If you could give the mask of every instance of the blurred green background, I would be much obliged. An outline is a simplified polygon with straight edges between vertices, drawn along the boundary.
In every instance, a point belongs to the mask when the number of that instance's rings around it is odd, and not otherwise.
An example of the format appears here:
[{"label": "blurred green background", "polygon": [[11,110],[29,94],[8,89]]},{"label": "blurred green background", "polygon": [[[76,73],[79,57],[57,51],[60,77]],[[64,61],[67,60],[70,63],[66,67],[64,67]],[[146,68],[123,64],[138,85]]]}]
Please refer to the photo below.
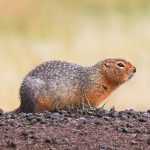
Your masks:
[{"label": "blurred green background", "polygon": [[6,111],[12,110],[18,106],[19,106],[19,88],[23,78],[28,72],[38,64],[44,61],[58,59],[73,62],[85,66],[93,65],[99,61],[110,57],[127,59],[135,65],[137,69],[136,75],[127,83],[123,85],[108,98],[109,102],[106,107],[114,106],[119,110],[133,108],[137,110],[145,110],[150,108],[150,37],[150,0],[68,0],[0,0],[0,82],[0,107]]}]

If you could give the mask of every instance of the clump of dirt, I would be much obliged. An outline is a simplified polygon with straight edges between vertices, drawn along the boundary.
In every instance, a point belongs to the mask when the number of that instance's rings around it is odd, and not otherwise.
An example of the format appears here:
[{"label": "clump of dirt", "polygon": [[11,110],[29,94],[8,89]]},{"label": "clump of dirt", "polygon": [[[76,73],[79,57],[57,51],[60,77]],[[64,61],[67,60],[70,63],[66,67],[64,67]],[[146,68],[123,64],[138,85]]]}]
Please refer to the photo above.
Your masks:
[{"label": "clump of dirt", "polygon": [[29,149],[36,150],[46,149],[53,150],[131,150],[135,149],[142,150],[150,150],[150,110],[143,112],[139,112],[132,110],[128,110],[117,112],[113,107],[110,111],[104,110],[64,110],[52,112],[36,113],[22,113],[18,114],[10,113],[5,113],[0,109],[0,150],[11,149],[18,149],[25,150]]}]

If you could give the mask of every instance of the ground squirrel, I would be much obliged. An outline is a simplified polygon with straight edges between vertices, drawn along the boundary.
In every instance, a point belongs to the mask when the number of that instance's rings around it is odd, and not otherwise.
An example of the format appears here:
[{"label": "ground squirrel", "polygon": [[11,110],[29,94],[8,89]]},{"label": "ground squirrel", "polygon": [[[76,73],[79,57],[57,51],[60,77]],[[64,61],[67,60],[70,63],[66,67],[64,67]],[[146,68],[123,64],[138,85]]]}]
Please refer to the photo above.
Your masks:
[{"label": "ground squirrel", "polygon": [[97,63],[96,65],[89,67],[83,67],[79,65],[73,63],[69,63],[64,61],[50,61],[43,63],[30,72],[24,79],[20,89],[20,96],[21,102],[20,107],[15,112],[38,112],[49,111],[57,109],[65,109],[70,107],[72,108],[81,106],[84,104],[94,108],[98,108],[102,101],[104,101],[110,94],[113,91],[123,83],[129,80],[133,76],[137,69],[129,62],[123,59],[107,59]]}]

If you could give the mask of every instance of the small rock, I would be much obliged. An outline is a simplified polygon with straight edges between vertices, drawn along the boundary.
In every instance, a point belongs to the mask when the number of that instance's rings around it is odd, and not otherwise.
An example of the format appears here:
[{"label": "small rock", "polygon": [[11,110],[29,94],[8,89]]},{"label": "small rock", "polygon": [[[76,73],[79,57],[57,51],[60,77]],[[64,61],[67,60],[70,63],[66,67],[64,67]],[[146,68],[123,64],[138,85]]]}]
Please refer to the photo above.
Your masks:
[{"label": "small rock", "polygon": [[138,114],[138,113],[132,109],[128,110],[125,110],[125,112],[129,115],[133,115],[131,116],[136,115]]},{"label": "small rock", "polygon": [[63,143],[67,144],[71,141],[67,138],[64,138],[62,139]]},{"label": "small rock", "polygon": [[126,126],[130,128],[133,128],[134,126],[135,125],[131,123],[127,123]]},{"label": "small rock", "polygon": [[24,136],[28,136],[29,135],[29,131],[26,130],[22,132],[23,137]]},{"label": "small rock", "polygon": [[52,147],[50,147],[49,150],[58,150],[56,148]]},{"label": "small rock", "polygon": [[114,105],[110,110],[110,112],[116,112]]},{"label": "small rock", "polygon": [[148,134],[150,134],[150,129],[145,132]]},{"label": "small rock", "polygon": [[46,121],[43,117],[40,122],[41,124],[45,124],[46,122]]},{"label": "small rock", "polygon": [[77,129],[83,129],[85,127],[81,124],[78,124],[77,127]]},{"label": "small rock", "polygon": [[7,119],[11,119],[11,114],[8,114],[6,117]]},{"label": "small rock", "polygon": [[54,120],[53,120],[51,124],[51,125],[55,126],[59,126],[59,125],[58,121]]},{"label": "small rock", "polygon": [[141,118],[137,120],[140,122],[147,122],[147,119]]},{"label": "small rock", "polygon": [[6,143],[9,145],[7,146],[15,148],[17,145],[16,139],[12,139]]},{"label": "small rock", "polygon": [[45,141],[47,143],[53,144],[57,144],[57,142],[55,138],[46,138]]},{"label": "small rock", "polygon": [[30,121],[35,118],[34,117],[34,116],[29,116],[28,115],[27,120]]},{"label": "small rock", "polygon": [[134,140],[131,140],[131,144],[136,145],[138,143]]},{"label": "small rock", "polygon": [[117,112],[115,112],[110,115],[114,118],[115,118],[119,116],[119,113]]},{"label": "small rock", "polygon": [[99,150],[107,150],[109,148],[105,145],[100,145]]},{"label": "small rock", "polygon": [[130,130],[126,127],[120,128],[123,130],[121,131],[126,133]]},{"label": "small rock", "polygon": [[30,138],[34,139],[38,139],[38,136],[35,134],[31,134]]},{"label": "small rock", "polygon": [[0,125],[1,126],[5,126],[5,123],[1,122]]},{"label": "small rock", "polygon": [[79,123],[84,124],[88,123],[87,122],[87,119],[84,117],[80,117],[79,119]]},{"label": "small rock", "polygon": [[54,116],[60,116],[60,113],[56,112],[55,112],[50,115]]},{"label": "small rock", "polygon": [[87,114],[91,116],[92,115],[93,117],[93,112],[92,111],[88,111]]},{"label": "small rock", "polygon": [[36,117],[35,119],[34,117],[31,121],[32,124],[36,123],[37,121]]},{"label": "small rock", "polygon": [[148,137],[147,142],[150,146],[150,138],[149,139]]},{"label": "small rock", "polygon": [[45,140],[46,143],[51,143],[51,139],[47,138]]},{"label": "small rock", "polygon": [[62,114],[66,114],[69,113],[65,110],[60,110],[59,113]]},{"label": "small rock", "polygon": [[104,116],[103,119],[107,121],[110,121],[112,119],[110,117]]},{"label": "small rock", "polygon": [[14,119],[18,116],[16,114],[11,114],[11,119]]},{"label": "small rock", "polygon": [[142,117],[149,117],[150,115],[149,113],[145,112],[142,114]]},{"label": "small rock", "polygon": [[33,116],[33,114],[31,113],[26,113],[26,117]]},{"label": "small rock", "polygon": [[20,113],[20,116],[23,118],[27,116],[27,114],[25,113]]},{"label": "small rock", "polygon": [[148,112],[146,113],[150,113],[150,109],[146,111]]},{"label": "small rock", "polygon": [[53,113],[51,112],[47,112],[47,116],[48,114],[49,116]]},{"label": "small rock", "polygon": [[42,119],[42,117],[38,117],[36,118],[37,122],[40,122]]},{"label": "small rock", "polygon": [[3,115],[4,113],[4,112],[1,108],[0,110],[0,115]]},{"label": "small rock", "polygon": [[95,116],[99,118],[101,118],[103,115],[104,117],[104,115],[100,113],[96,113]]},{"label": "small rock", "polygon": [[142,132],[138,127],[136,130],[135,128],[135,133],[142,133]]},{"label": "small rock", "polygon": [[102,121],[95,121],[95,124],[98,125],[102,125],[103,124]]},{"label": "small rock", "polygon": [[123,120],[127,120],[128,118],[128,116],[126,115],[122,115],[119,117]]},{"label": "small rock", "polygon": [[35,132],[31,130],[32,131],[26,130],[25,129],[22,133],[22,135],[27,137],[28,135],[28,137]]}]

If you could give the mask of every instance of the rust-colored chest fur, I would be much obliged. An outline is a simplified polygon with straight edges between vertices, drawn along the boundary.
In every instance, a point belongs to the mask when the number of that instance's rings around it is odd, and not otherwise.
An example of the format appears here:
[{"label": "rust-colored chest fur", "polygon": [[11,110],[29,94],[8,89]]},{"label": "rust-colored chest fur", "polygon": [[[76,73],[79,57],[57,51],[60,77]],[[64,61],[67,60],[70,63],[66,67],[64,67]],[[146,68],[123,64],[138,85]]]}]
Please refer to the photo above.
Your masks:
[{"label": "rust-colored chest fur", "polygon": [[[92,87],[94,88],[92,88],[87,92],[85,98],[86,96],[86,100],[90,105],[90,106],[98,108],[103,101],[110,95],[113,90],[115,90],[118,85],[115,84],[106,79],[103,79],[103,83],[101,84],[96,84],[95,82],[95,86]],[[97,80],[95,79],[94,79],[95,81]],[[98,83],[100,83],[99,81]]]}]

